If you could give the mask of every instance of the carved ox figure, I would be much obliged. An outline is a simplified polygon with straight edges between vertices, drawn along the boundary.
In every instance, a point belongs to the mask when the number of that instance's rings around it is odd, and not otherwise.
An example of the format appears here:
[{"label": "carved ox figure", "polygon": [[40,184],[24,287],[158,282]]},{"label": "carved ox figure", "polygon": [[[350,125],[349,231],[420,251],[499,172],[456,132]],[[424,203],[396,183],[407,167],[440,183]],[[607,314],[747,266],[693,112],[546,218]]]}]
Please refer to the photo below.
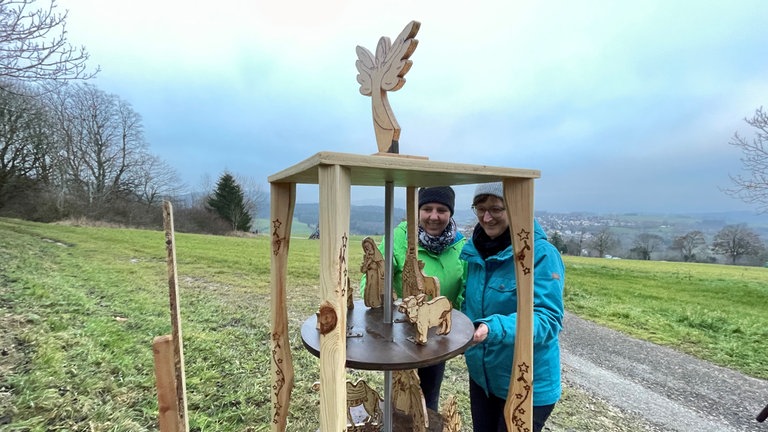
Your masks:
[{"label": "carved ox figure", "polygon": [[438,335],[449,334],[451,327],[451,316],[452,306],[449,300],[444,296],[437,297],[425,303],[426,294],[417,294],[419,295],[406,297],[399,306],[398,310],[406,315],[409,322],[416,324],[418,336],[416,343],[423,345],[426,344],[428,331],[430,327],[440,326],[436,333]]}]

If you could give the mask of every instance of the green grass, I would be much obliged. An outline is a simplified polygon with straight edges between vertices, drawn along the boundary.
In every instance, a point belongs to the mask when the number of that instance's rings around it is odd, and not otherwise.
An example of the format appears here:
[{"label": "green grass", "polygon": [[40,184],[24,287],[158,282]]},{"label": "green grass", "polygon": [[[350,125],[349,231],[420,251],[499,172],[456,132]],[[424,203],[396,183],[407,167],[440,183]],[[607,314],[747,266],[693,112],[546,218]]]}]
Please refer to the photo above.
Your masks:
[{"label": "green grass", "polygon": [[768,301],[768,268],[702,264],[567,257],[565,305],[568,310],[581,316],[637,337],[659,344],[670,346],[693,355],[756,377],[768,378],[768,314],[764,311]]},{"label": "green grass", "polygon": [[[154,337],[171,333],[163,231],[47,225],[0,218],[0,365],[0,431],[157,431],[157,405],[151,343]],[[270,431],[270,237],[236,238],[175,233],[183,329],[190,429],[194,431]],[[757,377],[767,378],[768,314],[763,313],[768,300],[768,269],[757,268],[566,257],[566,308],[572,312],[642,338],[673,347]],[[319,397],[310,387],[319,377],[318,360],[303,348],[297,329],[319,304],[319,242],[301,237],[291,238],[288,271],[291,342],[296,378],[289,418],[289,431],[317,430]],[[449,360],[443,395],[457,394],[466,431],[469,420],[466,375],[462,357]],[[584,402],[576,391],[566,388],[563,402],[558,405],[550,423],[552,430],[587,430],[565,426]],[[355,269],[363,256],[360,248],[350,246],[349,259],[353,287],[360,281]],[[364,377],[377,386],[383,375],[377,372],[349,371],[354,378]],[[359,245],[361,238],[352,237],[350,245]]]}]

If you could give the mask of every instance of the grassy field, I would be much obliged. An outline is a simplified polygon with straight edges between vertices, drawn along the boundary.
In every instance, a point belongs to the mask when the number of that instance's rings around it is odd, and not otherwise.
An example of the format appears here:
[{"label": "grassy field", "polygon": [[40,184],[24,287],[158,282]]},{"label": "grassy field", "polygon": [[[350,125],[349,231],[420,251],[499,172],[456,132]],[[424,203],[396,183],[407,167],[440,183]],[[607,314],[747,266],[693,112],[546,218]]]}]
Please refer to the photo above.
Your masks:
[{"label": "grassy field", "polygon": [[[0,431],[157,431],[157,409],[151,344],[153,337],[171,333],[163,231],[49,225],[0,218],[0,390]],[[269,349],[270,237],[235,238],[176,233],[190,427],[193,431],[269,431],[270,396]],[[768,378],[768,313],[768,269],[724,266],[566,257],[566,309],[579,315],[653,342],[664,344],[757,377]],[[319,304],[318,273],[320,243],[303,237],[291,239],[288,282],[291,343],[297,374],[289,418],[289,431],[316,431],[319,401],[310,384],[319,379],[318,360],[303,348],[297,329]],[[639,430],[621,420],[621,414],[566,386],[563,401],[557,406],[549,425],[552,431]],[[457,395],[466,431],[469,423],[466,372],[461,356],[449,361],[442,396]],[[361,248],[351,247],[349,253],[353,286],[360,280],[354,269],[362,258]],[[363,377],[376,384],[381,382],[381,372],[349,371],[352,378]],[[351,238],[350,245],[359,245],[361,238]]]}]

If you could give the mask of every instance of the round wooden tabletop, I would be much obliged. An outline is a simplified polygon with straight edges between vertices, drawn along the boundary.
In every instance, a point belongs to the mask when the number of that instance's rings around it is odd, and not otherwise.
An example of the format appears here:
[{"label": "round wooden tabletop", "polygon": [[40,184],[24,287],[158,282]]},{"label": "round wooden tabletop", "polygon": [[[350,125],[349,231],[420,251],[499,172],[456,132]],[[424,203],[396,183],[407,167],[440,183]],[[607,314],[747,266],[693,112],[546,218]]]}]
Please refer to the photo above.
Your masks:
[{"label": "round wooden tabletop", "polygon": [[[416,325],[405,321],[405,315],[401,313],[393,306],[393,323],[387,324],[383,322],[383,308],[367,308],[362,300],[354,302],[354,308],[348,311],[346,339],[347,359],[346,366],[357,369],[370,370],[403,370],[419,368],[439,363],[463,353],[471,344],[474,332],[474,326],[467,316],[455,309],[452,310],[451,329],[447,335],[435,335],[437,327],[429,328],[426,345],[420,345],[412,341],[417,339]],[[313,314],[303,324],[301,330],[302,341],[307,350],[319,358],[320,334],[317,328],[317,317]]]}]

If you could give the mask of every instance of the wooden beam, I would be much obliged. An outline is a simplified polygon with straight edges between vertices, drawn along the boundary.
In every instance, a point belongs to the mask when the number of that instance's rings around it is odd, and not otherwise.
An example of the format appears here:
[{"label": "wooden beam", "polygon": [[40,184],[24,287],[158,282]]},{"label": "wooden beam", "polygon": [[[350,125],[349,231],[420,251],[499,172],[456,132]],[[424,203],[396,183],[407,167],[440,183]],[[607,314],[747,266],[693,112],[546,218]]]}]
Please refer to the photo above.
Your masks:
[{"label": "wooden beam", "polygon": [[532,416],[533,378],[533,261],[534,254],[533,209],[533,179],[514,179],[504,179],[503,184],[505,203],[511,232],[515,263],[515,272],[518,297],[516,330],[511,378],[504,411],[508,431],[518,431],[533,430]]},{"label": "wooden beam", "polygon": [[318,319],[320,323],[320,432],[337,432],[346,430],[347,425],[346,392],[346,337],[348,274],[348,252],[351,185],[349,169],[338,165],[324,165],[318,167],[319,186],[320,268],[320,292],[321,302]]},{"label": "wooden beam", "polygon": [[287,424],[287,419],[291,393],[294,385],[294,371],[288,331],[287,300],[287,269],[289,245],[296,191],[295,183],[271,183],[270,206],[272,230],[271,277],[271,354],[272,392],[271,396],[272,406],[272,419],[271,424],[273,432],[285,432]]},{"label": "wooden beam", "polygon": [[377,155],[363,155],[323,151],[268,177],[269,182],[288,182],[308,184],[319,184],[317,167],[325,165],[341,165],[351,170],[352,185],[365,186],[380,186],[388,181],[392,181],[394,187],[461,185],[501,181],[508,177],[539,178],[541,172],[537,170],[444,162],[413,158]]}]

